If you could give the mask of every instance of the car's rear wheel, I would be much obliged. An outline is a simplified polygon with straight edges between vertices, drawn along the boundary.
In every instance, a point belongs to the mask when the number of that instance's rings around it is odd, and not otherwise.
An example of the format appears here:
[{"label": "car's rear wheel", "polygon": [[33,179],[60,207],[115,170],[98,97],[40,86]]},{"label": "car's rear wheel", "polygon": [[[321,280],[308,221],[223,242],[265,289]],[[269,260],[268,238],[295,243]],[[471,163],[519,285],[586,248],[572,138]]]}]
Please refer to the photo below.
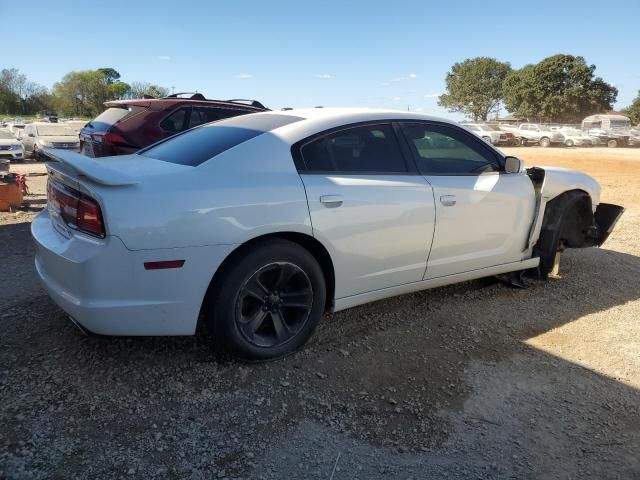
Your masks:
[{"label": "car's rear wheel", "polygon": [[217,345],[243,359],[257,361],[277,358],[295,351],[306,343],[315,330],[323,313],[326,299],[326,287],[321,267],[312,255],[298,244],[280,239],[273,239],[260,244],[243,254],[225,269],[210,299],[207,322]]},{"label": "car's rear wheel", "polygon": [[487,142],[487,143],[492,144],[491,137],[489,136],[483,136],[482,139]]},{"label": "car's rear wheel", "polygon": [[617,140],[615,139],[610,139],[609,141],[608,139],[607,146],[610,148],[617,148],[618,144]]},{"label": "car's rear wheel", "polygon": [[528,140],[526,138],[522,137],[519,140],[520,145],[523,146],[527,146],[528,144]]},{"label": "car's rear wheel", "polygon": [[33,146],[32,156],[33,160],[38,161],[42,160],[41,159],[41,155],[36,145]]},{"label": "car's rear wheel", "polygon": [[551,143],[550,139],[546,137],[542,137],[539,142],[541,147],[546,148],[550,147]]},{"label": "car's rear wheel", "polygon": [[572,140],[568,139],[565,142],[565,146],[569,147],[573,147],[574,146],[574,142]]}]

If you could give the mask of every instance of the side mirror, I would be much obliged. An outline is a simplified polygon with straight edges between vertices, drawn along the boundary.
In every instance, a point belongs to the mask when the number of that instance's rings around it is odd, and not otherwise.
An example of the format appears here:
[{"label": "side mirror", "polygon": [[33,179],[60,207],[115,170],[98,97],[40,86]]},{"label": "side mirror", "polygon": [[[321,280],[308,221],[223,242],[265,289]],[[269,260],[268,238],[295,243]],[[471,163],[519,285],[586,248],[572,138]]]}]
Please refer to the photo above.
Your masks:
[{"label": "side mirror", "polygon": [[33,133],[29,133],[28,136],[31,137],[35,137],[35,134]]},{"label": "side mirror", "polygon": [[507,156],[505,159],[505,173],[519,173],[523,170],[524,166],[524,162],[520,159],[516,157],[512,156]]}]

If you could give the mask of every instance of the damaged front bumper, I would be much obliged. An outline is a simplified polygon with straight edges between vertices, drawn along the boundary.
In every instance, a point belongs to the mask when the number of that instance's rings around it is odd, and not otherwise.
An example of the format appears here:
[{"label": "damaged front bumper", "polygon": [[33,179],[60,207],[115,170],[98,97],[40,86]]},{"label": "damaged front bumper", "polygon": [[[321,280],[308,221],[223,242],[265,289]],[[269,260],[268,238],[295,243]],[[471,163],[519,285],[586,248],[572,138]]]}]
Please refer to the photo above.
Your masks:
[{"label": "damaged front bumper", "polygon": [[596,245],[601,246],[607,239],[613,230],[620,217],[625,211],[624,207],[612,204],[600,203],[596,209],[594,214],[595,228],[591,235],[593,240]]}]

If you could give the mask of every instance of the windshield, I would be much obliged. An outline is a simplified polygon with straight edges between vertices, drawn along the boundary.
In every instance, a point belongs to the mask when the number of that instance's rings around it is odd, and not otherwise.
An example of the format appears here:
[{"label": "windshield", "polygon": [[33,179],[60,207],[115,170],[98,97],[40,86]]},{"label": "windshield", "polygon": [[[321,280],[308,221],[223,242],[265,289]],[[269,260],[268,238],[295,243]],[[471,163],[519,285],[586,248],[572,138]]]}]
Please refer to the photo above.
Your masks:
[{"label": "windshield", "polygon": [[65,126],[60,124],[53,124],[49,125],[39,125],[36,127],[39,136],[76,136],[76,132]]},{"label": "windshield", "polygon": [[140,151],[140,155],[168,162],[182,165],[197,166],[221,153],[264,133],[303,119],[292,115],[284,115],[257,113],[232,118],[200,126],[176,135]]},{"label": "windshield", "polygon": [[142,111],[146,110],[146,107],[135,106],[128,106],[126,105],[121,107],[110,107],[99,115],[93,120],[87,123],[87,126],[93,130],[91,131],[108,131],[113,125]]},{"label": "windshield", "polygon": [[7,139],[14,140],[16,139],[14,135],[7,131],[0,131],[0,139],[4,139],[3,140]]}]

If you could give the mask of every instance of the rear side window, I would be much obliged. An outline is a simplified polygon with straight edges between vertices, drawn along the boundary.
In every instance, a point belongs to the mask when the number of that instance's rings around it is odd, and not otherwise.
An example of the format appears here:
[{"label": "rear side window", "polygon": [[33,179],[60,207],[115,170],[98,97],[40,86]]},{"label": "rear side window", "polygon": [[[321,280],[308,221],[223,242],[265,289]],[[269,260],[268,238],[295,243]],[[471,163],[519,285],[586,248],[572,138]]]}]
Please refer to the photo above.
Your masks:
[{"label": "rear side window", "polygon": [[193,166],[199,165],[221,153],[266,132],[303,119],[302,118],[288,115],[266,114],[257,113],[229,119],[191,129],[140,151],[140,155],[172,163]]},{"label": "rear side window", "polygon": [[235,110],[224,108],[202,107],[192,107],[188,128],[191,128],[202,124],[233,117],[240,115],[250,113],[247,111]]},{"label": "rear side window", "polygon": [[375,173],[407,173],[407,167],[393,129],[390,124],[376,124],[347,129],[332,133],[312,141],[302,147],[301,152],[305,167],[308,172]]},{"label": "rear side window", "polygon": [[107,131],[115,124],[146,109],[145,107],[135,106],[124,106],[122,107],[111,107],[106,110],[89,123],[92,127],[92,131]]},{"label": "rear side window", "polygon": [[172,134],[180,132],[186,128],[186,123],[188,115],[188,108],[180,108],[163,119],[160,123],[160,127],[165,131]]}]

